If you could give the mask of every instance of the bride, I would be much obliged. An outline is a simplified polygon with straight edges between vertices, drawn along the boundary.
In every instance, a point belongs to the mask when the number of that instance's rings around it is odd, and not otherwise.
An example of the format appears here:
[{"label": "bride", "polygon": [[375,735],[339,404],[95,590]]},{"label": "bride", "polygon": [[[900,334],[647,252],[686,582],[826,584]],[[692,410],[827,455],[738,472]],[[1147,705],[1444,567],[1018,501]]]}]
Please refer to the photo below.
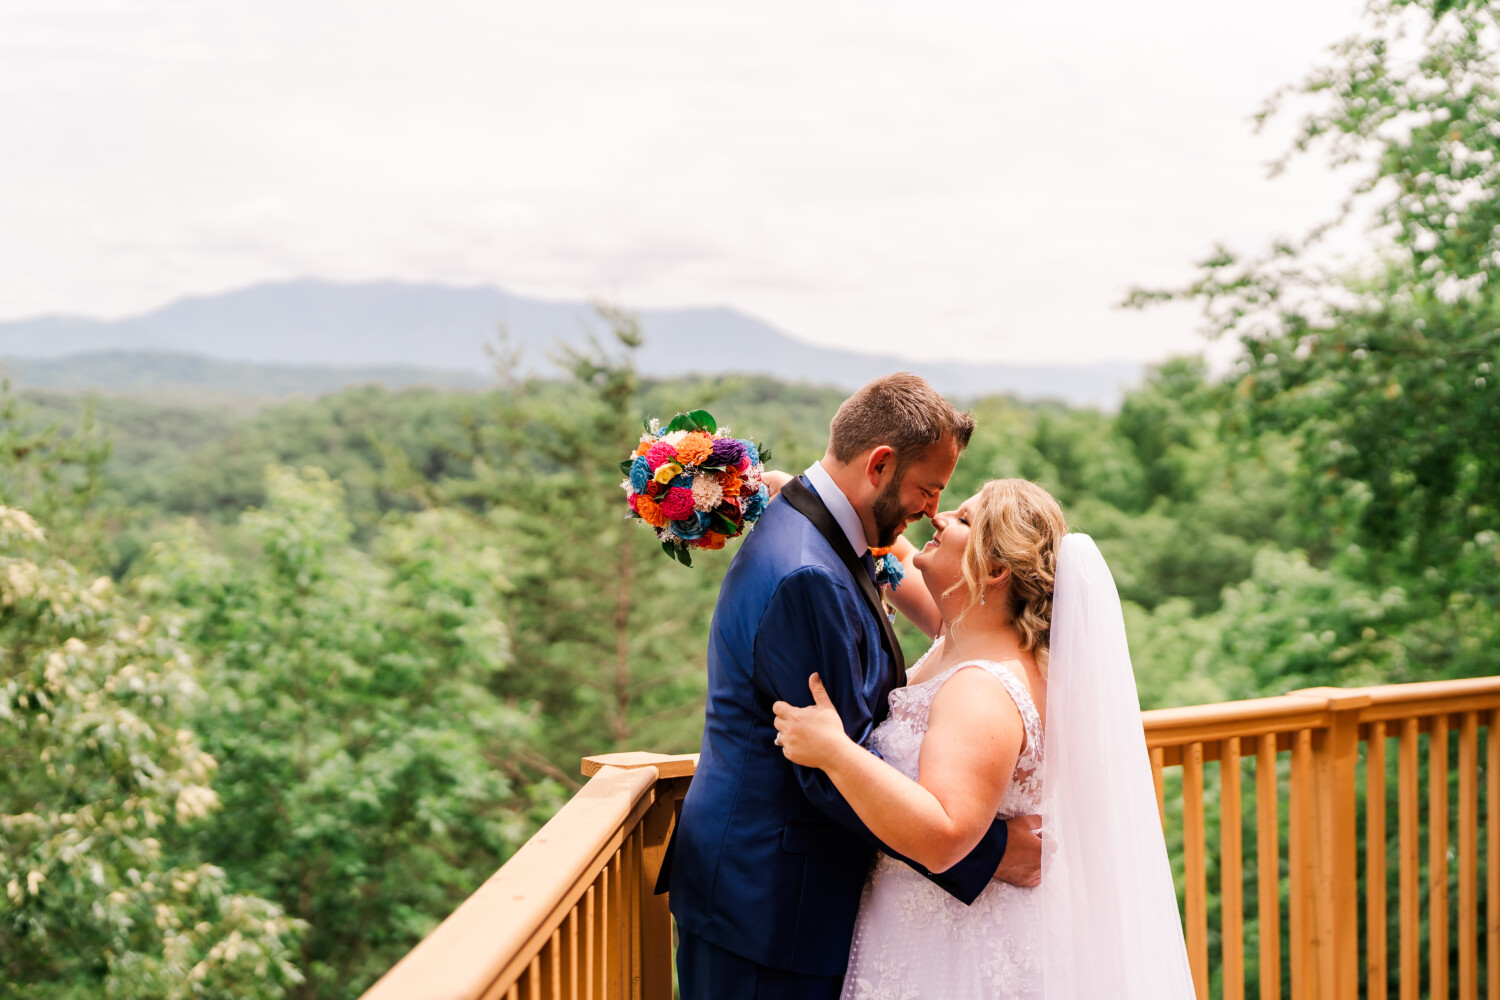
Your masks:
[{"label": "bride", "polygon": [[1062,512],[1048,492],[1025,480],[992,480],[955,511],[934,516],[935,536],[915,557],[903,605],[922,605],[924,587],[941,616],[942,634],[890,697],[890,713],[863,748],[848,737],[816,674],[809,679],[814,705],[775,704],[780,741],[792,762],[824,770],[871,831],[894,850],[938,872],[965,856],[996,817],[1042,816],[1043,876],[1035,889],[994,882],[967,908],[902,863],[879,855],[864,889],[842,993],[844,1000],[911,1000],[915,998],[1191,998],[1193,991],[1172,881],[1156,809],[1118,597],[1107,567],[1089,536],[1068,533]]}]

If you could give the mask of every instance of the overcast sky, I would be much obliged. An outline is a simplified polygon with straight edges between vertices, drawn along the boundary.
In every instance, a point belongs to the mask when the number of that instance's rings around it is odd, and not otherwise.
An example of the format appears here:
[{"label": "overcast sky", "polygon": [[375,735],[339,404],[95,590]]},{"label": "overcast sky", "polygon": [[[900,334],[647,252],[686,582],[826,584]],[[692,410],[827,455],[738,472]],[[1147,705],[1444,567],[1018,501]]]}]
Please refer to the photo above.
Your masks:
[{"label": "overcast sky", "polygon": [[0,0],[0,319],[56,312],[119,317],[191,295],[295,276],[491,284],[552,299],[603,296],[635,306],[732,304],[809,341],[905,354],[992,361],[1153,360],[1203,347],[1188,308],[1137,315],[1113,308],[1129,284],[1180,281],[1216,239],[1249,249],[1326,217],[1348,182],[1315,163],[1270,182],[1263,168],[1284,140],[1252,134],[1247,118],[1271,90],[1308,70],[1325,46],[1353,30],[1360,5],[1344,0],[1077,2],[665,2],[318,0]]}]

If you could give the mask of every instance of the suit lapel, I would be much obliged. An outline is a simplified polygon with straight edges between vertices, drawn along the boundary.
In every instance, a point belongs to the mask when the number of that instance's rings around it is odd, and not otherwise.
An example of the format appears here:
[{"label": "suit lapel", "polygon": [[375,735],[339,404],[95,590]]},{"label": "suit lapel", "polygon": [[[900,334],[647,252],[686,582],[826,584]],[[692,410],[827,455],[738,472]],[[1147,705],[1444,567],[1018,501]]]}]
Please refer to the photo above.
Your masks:
[{"label": "suit lapel", "polygon": [[904,675],[905,667],[902,651],[875,585],[864,565],[854,552],[847,536],[819,497],[798,478],[790,480],[779,493],[794,509],[806,516],[832,546],[851,573],[879,625],[885,646],[895,668],[897,686]]}]

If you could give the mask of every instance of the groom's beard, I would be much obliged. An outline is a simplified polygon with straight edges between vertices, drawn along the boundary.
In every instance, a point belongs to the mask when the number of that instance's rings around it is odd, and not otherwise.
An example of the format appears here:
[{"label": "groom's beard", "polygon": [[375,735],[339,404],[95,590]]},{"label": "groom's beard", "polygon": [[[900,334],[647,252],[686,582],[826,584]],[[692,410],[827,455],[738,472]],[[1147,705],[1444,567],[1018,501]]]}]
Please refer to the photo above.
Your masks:
[{"label": "groom's beard", "polygon": [[896,477],[875,499],[871,511],[876,529],[876,538],[870,542],[873,548],[885,548],[893,545],[905,527],[908,514],[900,500],[900,477]]}]

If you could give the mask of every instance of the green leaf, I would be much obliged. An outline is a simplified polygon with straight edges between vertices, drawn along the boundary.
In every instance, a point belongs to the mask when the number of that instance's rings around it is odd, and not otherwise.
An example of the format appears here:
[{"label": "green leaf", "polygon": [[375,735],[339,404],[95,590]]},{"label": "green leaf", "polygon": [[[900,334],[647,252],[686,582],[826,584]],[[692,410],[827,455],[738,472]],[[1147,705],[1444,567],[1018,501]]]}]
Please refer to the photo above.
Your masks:
[{"label": "green leaf", "polygon": [[619,463],[619,468],[622,474],[629,475],[633,462],[633,458],[627,459]]},{"label": "green leaf", "polygon": [[756,450],[759,455],[762,466],[769,466],[772,458],[772,453],[769,447],[756,442]]},{"label": "green leaf", "polygon": [[711,434],[717,431],[717,423],[711,414],[707,410],[699,409],[690,412],[688,416],[695,422],[697,429],[705,431]]},{"label": "green leaf", "polygon": [[680,430],[683,431],[695,429],[693,420],[689,415],[682,413],[678,413],[671,421],[664,430],[665,433],[672,433]]},{"label": "green leaf", "polygon": [[710,523],[713,530],[718,533],[728,536],[734,535],[739,529],[734,523],[724,515],[715,511],[710,516]]},{"label": "green leaf", "polygon": [[650,416],[644,416],[642,422],[643,432],[650,433]]}]

